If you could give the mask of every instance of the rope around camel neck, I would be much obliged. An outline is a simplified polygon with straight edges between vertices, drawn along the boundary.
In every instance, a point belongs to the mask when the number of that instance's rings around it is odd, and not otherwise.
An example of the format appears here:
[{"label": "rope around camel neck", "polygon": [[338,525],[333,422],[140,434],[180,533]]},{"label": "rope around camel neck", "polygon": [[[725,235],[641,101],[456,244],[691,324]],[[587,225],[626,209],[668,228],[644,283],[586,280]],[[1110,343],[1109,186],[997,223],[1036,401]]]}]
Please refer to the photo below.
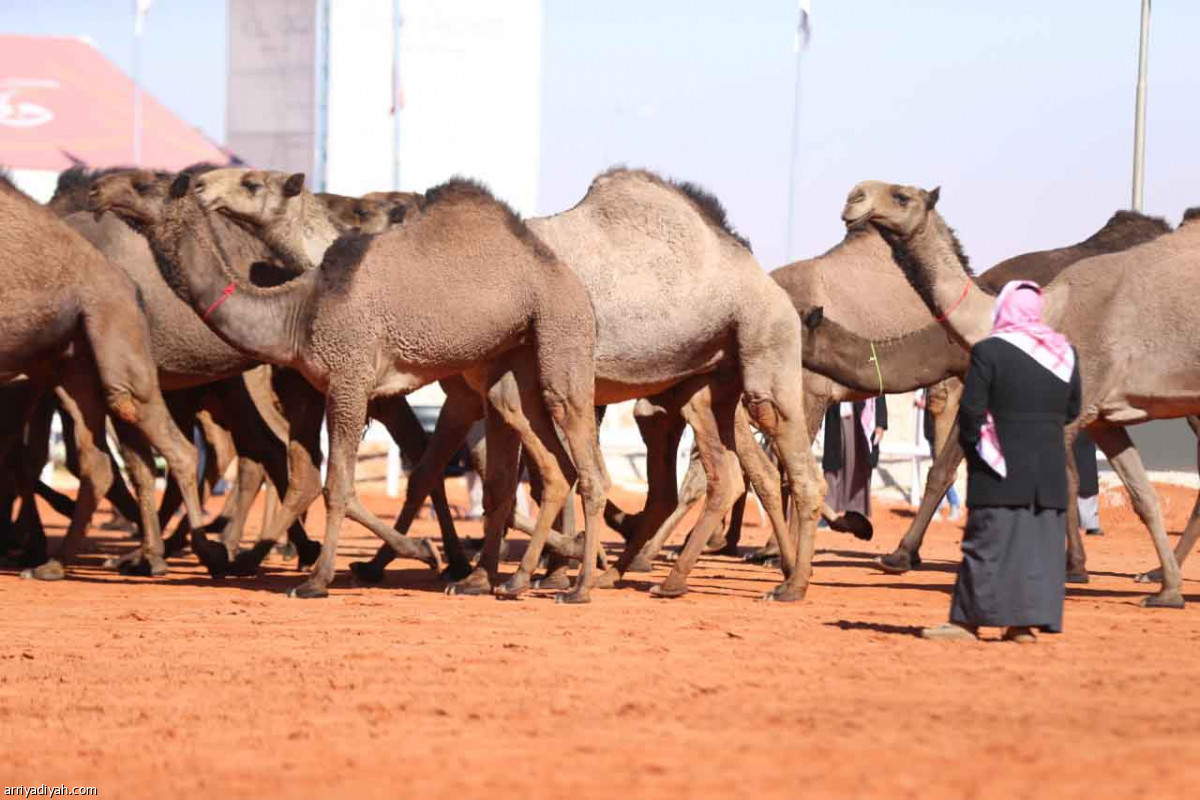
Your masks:
[{"label": "rope around camel neck", "polygon": [[222,292],[221,296],[214,302],[202,316],[203,321],[207,321],[214,311],[233,295],[237,287],[236,281],[231,281]]},{"label": "rope around camel neck", "polygon": [[940,316],[935,319],[937,323],[947,322],[949,316],[966,299],[971,283],[970,278],[967,278],[964,284],[963,292],[956,302]]},{"label": "rope around camel neck", "polygon": [[872,340],[870,343],[871,355],[870,361],[874,364],[876,370],[879,383],[879,394],[884,395],[884,383],[876,351],[875,344]]}]

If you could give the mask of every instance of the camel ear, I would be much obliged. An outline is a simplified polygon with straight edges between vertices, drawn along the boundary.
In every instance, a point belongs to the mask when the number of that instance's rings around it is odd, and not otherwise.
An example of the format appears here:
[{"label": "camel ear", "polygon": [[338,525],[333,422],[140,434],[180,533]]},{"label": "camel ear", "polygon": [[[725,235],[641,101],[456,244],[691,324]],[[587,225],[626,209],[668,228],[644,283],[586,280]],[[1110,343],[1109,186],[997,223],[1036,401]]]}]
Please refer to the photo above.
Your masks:
[{"label": "camel ear", "polygon": [[284,197],[293,197],[298,195],[303,191],[305,178],[304,173],[296,173],[289,176],[285,182],[283,188],[283,193]]},{"label": "camel ear", "polygon": [[813,330],[823,322],[824,318],[824,311],[822,305],[814,308],[806,314],[803,321],[806,329]]},{"label": "camel ear", "polygon": [[183,197],[188,191],[190,187],[191,177],[188,173],[180,173],[174,180],[171,185],[169,191],[169,195],[171,199],[178,199]]},{"label": "camel ear", "polygon": [[406,206],[399,205],[392,207],[389,211],[389,223],[395,225],[401,224],[404,220],[406,216],[407,210]]},{"label": "camel ear", "polygon": [[928,201],[927,206],[929,210],[934,209],[940,197],[940,185],[928,193]]}]

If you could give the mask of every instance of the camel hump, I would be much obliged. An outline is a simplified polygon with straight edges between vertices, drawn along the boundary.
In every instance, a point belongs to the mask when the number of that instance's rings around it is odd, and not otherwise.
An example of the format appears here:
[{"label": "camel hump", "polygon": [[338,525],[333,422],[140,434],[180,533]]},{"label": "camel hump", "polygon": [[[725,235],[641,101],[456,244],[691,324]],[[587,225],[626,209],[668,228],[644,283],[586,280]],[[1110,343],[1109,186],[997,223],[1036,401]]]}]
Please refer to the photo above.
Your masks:
[{"label": "camel hump", "polygon": [[687,199],[709,226],[719,233],[728,237],[748,251],[752,251],[752,247],[748,239],[737,231],[729,220],[725,208],[716,196],[699,185],[692,182],[666,179],[647,169],[631,169],[621,164],[610,168],[595,177],[589,187],[587,195],[601,190],[607,186],[628,182],[648,182],[678,194]]},{"label": "camel hump", "polygon": [[511,232],[540,259],[546,261],[557,261],[557,256],[527,225],[520,215],[505,202],[495,197],[487,186],[476,180],[454,175],[449,181],[428,190],[425,194],[423,205],[418,204],[425,216],[436,215],[439,209],[463,203],[479,203],[490,207],[503,216]]},{"label": "camel hump", "polygon": [[1184,213],[1182,220],[1181,225],[1190,223],[1200,219],[1200,206],[1196,206],[1187,209]]}]

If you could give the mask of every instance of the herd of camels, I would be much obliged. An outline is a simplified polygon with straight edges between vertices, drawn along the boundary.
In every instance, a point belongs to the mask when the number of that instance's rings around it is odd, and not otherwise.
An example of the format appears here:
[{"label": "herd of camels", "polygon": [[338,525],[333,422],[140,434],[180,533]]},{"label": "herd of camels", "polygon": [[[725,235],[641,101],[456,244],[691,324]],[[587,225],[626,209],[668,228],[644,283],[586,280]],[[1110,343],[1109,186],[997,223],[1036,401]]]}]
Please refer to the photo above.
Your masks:
[{"label": "herd of camels", "polygon": [[[679,597],[701,552],[733,553],[746,491],[755,491],[769,519],[783,580],[765,599],[803,600],[811,578],[816,523],[824,513],[824,482],[810,447],[830,403],[949,382],[960,390],[969,346],[989,333],[995,292],[1009,279],[1032,279],[1045,286],[1047,321],[1077,345],[1084,380],[1083,414],[1066,432],[1089,431],[1119,476],[1153,542],[1161,567],[1138,578],[1162,583],[1144,605],[1181,607],[1180,564],[1200,534],[1200,501],[1176,550],[1170,548],[1156,495],[1125,425],[1200,413],[1200,334],[1189,299],[1200,294],[1200,208],[1187,211],[1180,226],[1123,210],[1079,244],[1013,257],[975,278],[960,243],[937,209],[939,191],[871,181],[854,186],[843,209],[846,237],[823,255],[765,272],[714,197],[692,184],[665,180],[648,171],[616,168],[597,176],[578,205],[551,217],[523,220],[479,183],[457,178],[422,194],[379,192],[356,198],[307,192],[303,175],[199,165],[178,172],[68,169],[48,204],[37,204],[0,175],[0,246],[6,254],[0,324],[0,551],[36,580],[64,579],[103,496],[139,525],[142,542],[114,565],[132,574],[163,575],[168,558],[188,546],[213,577],[253,576],[272,547],[288,541],[308,575],[291,596],[324,597],[334,577],[338,534],[347,515],[384,540],[374,558],[351,565],[357,580],[378,583],[394,557],[414,558],[444,573],[450,593],[514,597],[532,589],[554,589],[560,602],[583,603],[630,571],[645,571],[690,504],[703,498],[702,512],[656,596]],[[367,511],[355,492],[356,450],[368,416],[382,423],[415,465],[399,518],[391,525]],[[612,504],[596,429],[606,405],[631,399],[647,451],[648,494],[641,512]],[[485,477],[485,538],[474,559],[457,536],[442,482],[446,467],[479,419],[487,435],[472,455]],[[897,549],[876,564],[896,574],[916,567],[925,530],[960,461],[953,404],[938,420],[939,451],[920,510]],[[198,421],[225,434],[236,449],[238,478],[220,516],[205,524],[195,450],[184,434]],[[61,412],[80,489],[72,501],[40,483],[53,412]],[[430,437],[403,396],[437,380],[448,397]],[[239,546],[249,506],[264,485],[282,498],[257,543]],[[34,500],[39,494],[71,519],[64,538],[51,557]],[[319,468],[326,457],[326,530],[320,544],[304,531],[304,512],[322,490]],[[1068,581],[1088,580],[1075,504],[1068,514]],[[502,544],[510,526],[531,536],[515,573],[501,576]],[[443,547],[406,533],[427,499],[437,515]],[[529,465],[538,506],[535,520],[513,510],[522,465]],[[696,434],[693,462],[679,489],[675,456],[685,425]],[[612,564],[598,541],[604,525],[621,532],[625,548]],[[154,451],[166,460],[171,480],[160,508],[154,490]],[[134,491],[127,489],[106,442],[111,421]],[[187,513],[174,535],[164,539],[163,528],[182,503]],[[583,503],[582,534],[576,529],[573,491]],[[772,460],[754,437],[756,428],[771,444]],[[328,429],[328,453],[321,452],[321,422]]]}]

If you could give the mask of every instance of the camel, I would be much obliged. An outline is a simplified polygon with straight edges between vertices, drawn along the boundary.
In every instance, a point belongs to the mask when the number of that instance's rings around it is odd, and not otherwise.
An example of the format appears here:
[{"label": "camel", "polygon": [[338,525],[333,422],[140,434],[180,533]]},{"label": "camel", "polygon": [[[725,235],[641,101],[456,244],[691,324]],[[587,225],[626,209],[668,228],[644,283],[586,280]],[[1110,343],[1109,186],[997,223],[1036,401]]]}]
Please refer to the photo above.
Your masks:
[{"label": "camel", "polygon": [[[810,327],[804,346],[805,363],[818,371],[834,374],[856,389],[866,390],[882,381],[890,391],[901,391],[950,375],[951,394],[937,432],[938,456],[931,468],[921,506],[896,551],[880,558],[876,564],[887,573],[900,574],[920,564],[919,549],[928,526],[963,457],[957,441],[957,406],[962,387],[958,378],[964,375],[969,363],[967,353],[948,339],[941,325],[931,322],[897,338],[874,342],[846,329],[825,315]],[[1115,212],[1102,228],[1081,242],[1060,248],[1033,252],[1011,257],[981,274],[976,283],[993,295],[1009,280],[1024,279],[1047,285],[1064,269],[1088,257],[1129,249],[1172,231],[1164,220],[1124,210]],[[1081,538],[1071,537],[1068,561],[1068,582],[1087,581]],[[855,236],[871,229],[856,229]]]},{"label": "camel", "polygon": [[409,206],[402,201],[392,201],[381,193],[374,193],[360,197],[353,197],[329,193],[317,193],[313,195],[323,204],[336,220],[343,231],[367,234],[376,234],[381,233],[393,225],[403,223]]},{"label": "camel", "polygon": [[[371,398],[406,393],[439,378],[466,372],[493,400],[487,429],[496,468],[489,470],[490,509],[511,503],[512,493],[497,488],[514,480],[518,442],[530,449],[548,486],[540,516],[555,516],[568,484],[564,473],[579,474],[586,511],[585,548],[590,554],[572,592],[559,596],[562,602],[588,602],[606,480],[596,438],[591,377],[594,323],[584,289],[509,209],[476,184],[455,180],[431,192],[419,224],[400,226],[378,237],[350,236],[340,240],[318,267],[283,285],[266,289],[239,283],[210,227],[216,218],[206,214],[198,201],[208,178],[197,178],[196,193],[189,192],[191,176],[178,177],[160,221],[144,228],[161,268],[218,335],[264,362],[295,368],[325,396],[331,449],[325,490],[328,522],[322,554],[308,579],[289,593],[297,597],[327,597],[341,523],[347,514],[367,526],[403,554],[420,554],[420,546],[386,526],[363,508],[353,487],[354,453]],[[490,529],[483,560],[490,575],[498,569],[498,539]],[[528,343],[516,373],[492,367]],[[471,314],[446,314],[446,308],[468,308],[467,296],[490,300]],[[391,283],[415,287],[401,297],[383,287]],[[566,451],[551,430],[551,418],[565,431]],[[492,513],[489,519],[502,521],[508,515]]]},{"label": "camel", "polygon": [[[196,552],[207,555],[214,547],[200,530],[202,519],[196,484],[196,457],[193,448],[173,424],[161,394],[150,350],[150,338],[133,283],[84,239],[62,223],[50,211],[29,199],[5,178],[0,178],[0,244],[8,255],[6,303],[0,314],[0,381],[8,382],[24,373],[45,386],[55,383],[65,410],[73,419],[82,480],[74,513],[57,556],[28,571],[29,578],[59,580],[78,549],[98,501],[112,482],[111,464],[105,453],[104,408],[139,432],[133,447],[145,463],[149,462],[148,445],[159,450],[182,489]],[[163,543],[151,528],[143,548],[148,559],[162,561]]]},{"label": "camel", "polygon": [[[617,169],[598,176],[579,205],[561,215],[528,221],[529,228],[584,281],[598,320],[596,400],[600,405],[650,395],[663,395],[696,430],[710,487],[705,513],[697,527],[696,547],[688,548],[667,580],[653,591],[657,597],[678,596],[686,591],[686,577],[708,536],[736,499],[729,470],[732,449],[766,461],[756,443],[736,442],[734,419],[738,412],[738,370],[747,395],[749,413],[761,427],[776,434],[799,508],[810,508],[808,449],[803,446],[801,394],[795,354],[800,334],[798,320],[779,289],[766,280],[745,243],[732,231],[717,200],[692,185],[669,183],[645,171]],[[332,224],[317,218],[321,211],[300,188],[301,176],[249,170],[222,170],[206,174],[196,188],[204,206],[253,226],[270,246],[298,260],[318,258],[336,238]],[[608,576],[611,581],[623,573],[647,536],[675,505],[674,455],[679,428],[648,441],[648,462],[657,473],[670,469],[670,478],[653,478],[639,532]],[[541,548],[532,546],[513,578],[495,590],[505,596],[527,590]],[[778,599],[800,599],[806,589],[812,537],[809,529],[797,577],[773,595]],[[458,446],[464,426],[457,426],[455,440],[444,439],[446,457]],[[634,295],[617,289],[630,281],[649,288]],[[690,269],[687,283],[675,279],[677,271]],[[414,473],[406,506],[419,486]],[[390,557],[382,550],[371,571]]]},{"label": "camel", "polygon": [[[246,374],[247,389],[280,439],[288,439],[287,472],[290,478],[278,512],[253,549],[241,553],[229,563],[215,565],[215,576],[253,576],[273,545],[287,530],[300,551],[302,567],[313,562],[319,553],[295,523],[320,492],[319,469],[319,431],[324,409],[322,397],[302,377],[290,370],[273,369],[271,385],[266,388]],[[174,177],[126,171],[102,176],[93,183],[90,202],[94,211],[110,211],[126,223],[120,227],[142,232],[149,224],[160,221],[165,195]],[[426,435],[411,408],[403,397],[384,397],[371,402],[371,415],[383,423],[409,458],[418,459],[425,449]],[[151,264],[138,263],[137,278],[155,289],[155,307],[177,306],[171,311],[187,317],[180,330],[202,329],[190,341],[216,340],[220,348],[235,354],[241,368],[258,362],[220,340],[166,283],[150,256]],[[470,570],[458,540],[444,489],[438,485],[432,493],[432,503],[447,549],[450,576],[464,577]],[[280,284],[280,276],[295,276],[295,268],[256,262],[250,269],[252,283]],[[241,480],[234,507],[243,518],[261,481]],[[223,236],[245,239],[248,234],[220,219],[214,223]],[[239,523],[226,531],[226,542],[232,556],[242,531]],[[431,566],[439,566],[438,554],[423,544],[419,559]],[[141,244],[149,256],[144,237],[134,233]],[[253,419],[258,412],[250,409],[248,419]]]},{"label": "camel", "polygon": [[[1070,445],[1079,429],[1086,427],[1126,486],[1136,511],[1150,532],[1161,566],[1162,588],[1142,603],[1152,607],[1183,607],[1179,566],[1168,542],[1155,492],[1124,426],[1152,419],[1178,417],[1200,412],[1200,395],[1188,388],[1194,374],[1199,337],[1188,329],[1189,303],[1197,279],[1191,265],[1200,251],[1200,226],[1189,220],[1175,231],[1126,250],[1084,259],[1061,272],[1045,289],[1046,321],[1067,335],[1078,349],[1084,388],[1082,416],[1067,427],[1070,500],[1068,508],[1068,533],[1078,537],[1078,512],[1074,500],[1077,488]],[[877,228],[892,247],[897,266],[945,330],[964,348],[990,333],[993,298],[973,282],[958,240],[935,208],[941,192],[869,180],[854,187],[842,216],[850,226],[869,224]],[[1172,287],[1164,298],[1156,287]]]}]

